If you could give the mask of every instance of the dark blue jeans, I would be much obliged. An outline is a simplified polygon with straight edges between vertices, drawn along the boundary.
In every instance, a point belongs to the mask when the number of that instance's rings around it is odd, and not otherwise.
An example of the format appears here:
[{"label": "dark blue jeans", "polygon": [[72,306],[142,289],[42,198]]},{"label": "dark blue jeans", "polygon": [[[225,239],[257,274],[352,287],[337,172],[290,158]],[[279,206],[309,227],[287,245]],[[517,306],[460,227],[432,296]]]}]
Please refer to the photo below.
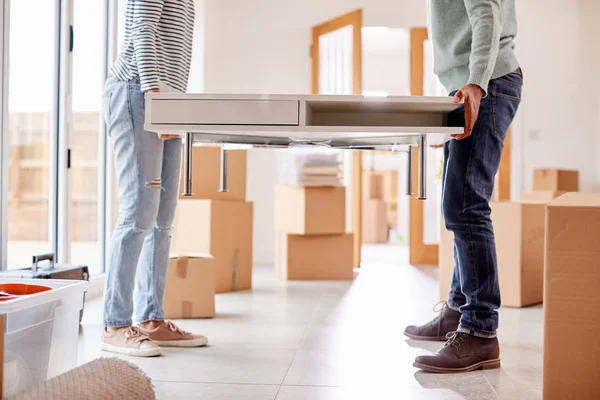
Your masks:
[{"label": "dark blue jeans", "polygon": [[[478,118],[471,136],[463,140],[452,140],[445,144],[444,151],[442,211],[447,229],[454,233],[454,251],[455,265],[448,303],[451,308],[459,310],[462,314],[459,330],[465,332],[484,337],[494,337],[498,326],[498,315],[497,310],[501,304],[494,233],[490,217],[491,213],[489,202],[493,193],[495,177],[498,171],[506,134],[518,108],[521,98],[522,74],[518,71],[489,82],[488,95],[482,99]],[[450,126],[461,126],[464,122],[464,110],[462,106],[450,116]]]}]

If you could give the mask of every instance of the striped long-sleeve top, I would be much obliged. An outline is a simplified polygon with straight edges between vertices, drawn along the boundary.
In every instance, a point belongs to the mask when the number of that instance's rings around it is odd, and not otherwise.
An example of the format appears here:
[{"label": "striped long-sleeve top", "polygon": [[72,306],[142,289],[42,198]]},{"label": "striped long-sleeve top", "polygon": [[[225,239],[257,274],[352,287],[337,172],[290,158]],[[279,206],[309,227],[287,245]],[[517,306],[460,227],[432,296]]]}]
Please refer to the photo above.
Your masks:
[{"label": "striped long-sleeve top", "polygon": [[127,0],[125,22],[126,26],[124,40],[119,54],[110,72],[118,79],[127,80],[140,76],[141,90],[145,92],[152,89],[162,89],[164,85],[184,93],[187,89],[190,70],[193,38],[194,19],[195,15],[194,0]]}]

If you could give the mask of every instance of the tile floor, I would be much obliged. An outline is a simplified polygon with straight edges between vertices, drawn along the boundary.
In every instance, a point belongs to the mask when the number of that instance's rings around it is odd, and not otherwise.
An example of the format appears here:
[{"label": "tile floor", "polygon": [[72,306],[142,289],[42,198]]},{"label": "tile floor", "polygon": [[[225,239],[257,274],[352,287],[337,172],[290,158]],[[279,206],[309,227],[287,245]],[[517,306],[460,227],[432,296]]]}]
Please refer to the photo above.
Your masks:
[{"label": "tile floor", "polygon": [[[142,368],[154,382],[159,399],[252,400],[464,399],[483,400],[491,399],[514,400],[541,399],[542,323],[542,307],[501,310],[500,337],[503,367],[499,370],[452,375],[436,375],[419,372],[411,366],[415,356],[436,350],[441,344],[408,340],[402,334],[405,325],[424,322],[434,316],[432,308],[437,301],[437,269],[433,267],[419,268],[408,266],[405,247],[389,246],[368,246],[364,251],[365,266],[354,282],[281,282],[275,279],[272,267],[255,267],[253,291],[217,295],[217,319],[180,321],[182,328],[207,334],[211,346],[194,350],[165,349],[163,357],[152,359],[128,359]],[[98,345],[101,329],[101,301],[95,300],[87,305],[82,327],[79,354],[81,364],[102,355]]]}]

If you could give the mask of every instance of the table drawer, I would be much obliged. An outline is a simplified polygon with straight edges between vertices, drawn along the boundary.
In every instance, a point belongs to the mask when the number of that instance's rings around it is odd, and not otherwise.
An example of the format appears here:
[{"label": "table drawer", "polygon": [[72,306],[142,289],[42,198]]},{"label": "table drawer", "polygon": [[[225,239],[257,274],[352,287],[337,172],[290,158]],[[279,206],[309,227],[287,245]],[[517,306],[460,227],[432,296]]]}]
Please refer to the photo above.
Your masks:
[{"label": "table drawer", "polygon": [[297,126],[299,121],[299,101],[291,100],[227,100],[179,99],[152,99],[151,104],[151,123],[157,125],[270,125]]}]

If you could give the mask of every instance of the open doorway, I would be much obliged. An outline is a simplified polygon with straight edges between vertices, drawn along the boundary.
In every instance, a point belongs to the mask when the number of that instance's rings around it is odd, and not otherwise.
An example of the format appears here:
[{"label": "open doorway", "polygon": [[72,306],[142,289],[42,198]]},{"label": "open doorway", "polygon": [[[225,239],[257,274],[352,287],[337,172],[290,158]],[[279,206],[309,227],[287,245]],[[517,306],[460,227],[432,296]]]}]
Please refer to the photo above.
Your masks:
[{"label": "open doorway", "polygon": [[[413,253],[413,249],[408,247],[410,240],[420,248],[432,249],[436,255],[441,216],[440,209],[442,150],[429,149],[427,182],[429,197],[426,201],[416,200],[407,195],[408,177],[406,173],[406,153],[368,152],[363,153],[363,261],[406,262]],[[411,52],[413,30],[387,27],[363,27],[363,94],[369,96],[414,95],[411,77],[414,56]],[[445,96],[444,90],[433,72],[433,61],[431,45],[426,39],[422,44],[421,80],[422,92],[417,95]],[[415,221],[415,212],[420,216],[418,236],[411,227],[411,217]],[[381,192],[375,193],[378,185],[382,185]],[[382,228],[383,223],[387,223],[387,229]]]}]

